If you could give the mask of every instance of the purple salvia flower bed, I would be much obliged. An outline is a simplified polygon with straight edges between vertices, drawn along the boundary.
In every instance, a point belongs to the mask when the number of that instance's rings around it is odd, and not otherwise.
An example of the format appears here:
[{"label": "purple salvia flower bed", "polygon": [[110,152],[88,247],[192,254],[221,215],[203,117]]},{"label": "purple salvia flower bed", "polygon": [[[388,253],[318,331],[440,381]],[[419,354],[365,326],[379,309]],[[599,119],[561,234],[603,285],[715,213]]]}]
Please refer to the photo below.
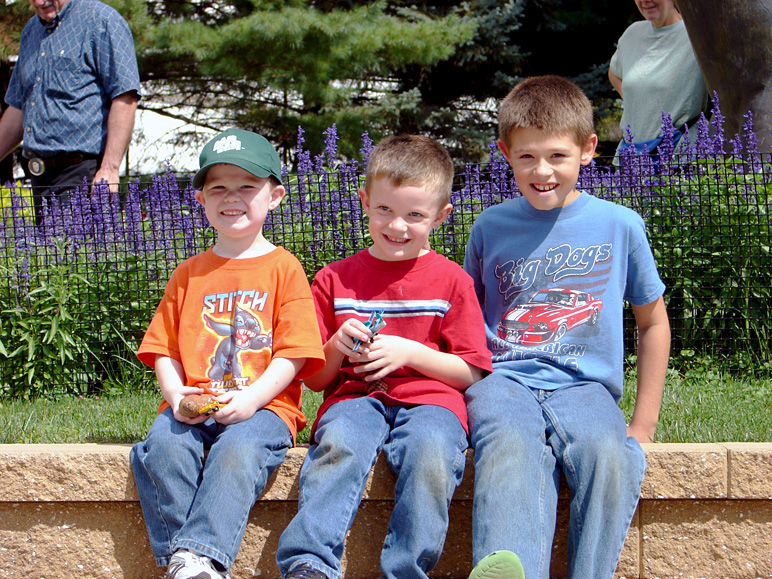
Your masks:
[{"label": "purple salvia flower bed", "polygon": [[[711,121],[703,115],[695,127],[689,127],[677,148],[672,147],[672,118],[663,114],[664,141],[653,155],[639,155],[631,147],[621,154],[617,164],[593,162],[581,171],[578,187],[588,193],[634,208],[646,219],[651,243],[668,290],[667,298],[675,335],[675,349],[709,350],[716,344],[769,361],[771,330],[765,330],[772,312],[769,209],[772,172],[769,155],[759,151],[750,113],[739,135],[726,140],[716,98]],[[130,182],[125,193],[117,197],[104,186],[78,188],[64,203],[45,204],[41,224],[37,226],[13,186],[3,195],[0,246],[3,265],[0,289],[6,304],[26,299],[53,267],[64,267],[89,281],[82,289],[82,303],[71,312],[80,319],[94,352],[104,357],[136,347],[162,293],[166,280],[179,262],[211,245],[216,237],[196,199],[188,177],[179,180],[170,169],[146,183]],[[363,185],[367,161],[374,144],[367,133],[362,135],[361,159],[340,159],[336,126],[325,131],[325,150],[316,155],[305,149],[305,132],[299,127],[295,155],[297,170],[282,169],[287,196],[265,223],[265,235],[298,256],[310,276],[323,265],[352,254],[369,244],[366,225],[357,191]],[[438,251],[461,263],[467,236],[476,215],[485,208],[520,195],[508,164],[492,142],[487,163],[458,166],[451,201],[455,209],[445,224],[436,231],[431,242]]]}]

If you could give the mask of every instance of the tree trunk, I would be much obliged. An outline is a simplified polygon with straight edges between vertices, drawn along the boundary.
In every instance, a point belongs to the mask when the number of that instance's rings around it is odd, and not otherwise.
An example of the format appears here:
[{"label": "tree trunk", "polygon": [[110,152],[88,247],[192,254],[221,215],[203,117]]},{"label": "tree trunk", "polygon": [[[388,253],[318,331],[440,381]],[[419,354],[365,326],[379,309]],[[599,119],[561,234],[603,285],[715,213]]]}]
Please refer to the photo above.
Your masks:
[{"label": "tree trunk", "polygon": [[772,95],[769,85],[772,80],[772,0],[675,0],[681,13],[698,62],[710,92],[718,93],[721,112],[726,118],[725,133],[729,139],[740,131],[748,111],[752,112],[754,125],[761,152],[769,152],[772,148]]}]

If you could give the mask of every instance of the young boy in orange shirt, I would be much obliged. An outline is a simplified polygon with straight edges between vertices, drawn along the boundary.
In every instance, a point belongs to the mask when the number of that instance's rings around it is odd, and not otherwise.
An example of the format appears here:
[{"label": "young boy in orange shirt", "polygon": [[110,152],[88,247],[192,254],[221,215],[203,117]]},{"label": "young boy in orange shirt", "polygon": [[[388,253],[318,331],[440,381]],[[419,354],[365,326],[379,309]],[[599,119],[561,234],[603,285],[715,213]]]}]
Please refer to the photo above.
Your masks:
[{"label": "young boy in orange shirt", "polygon": [[[173,274],[137,354],[140,360],[154,368],[164,400],[146,440],[132,447],[131,462],[154,556],[159,566],[168,565],[164,579],[227,579],[243,537],[250,509],[306,421],[301,411],[301,379],[322,367],[324,360],[310,289],[304,272],[296,257],[265,239],[262,229],[267,213],[278,206],[284,195],[278,154],[263,136],[231,128],[210,140],[200,154],[200,168],[193,181],[197,200],[204,206],[209,223],[218,231],[214,247],[181,263]],[[221,409],[212,414],[190,418],[180,412],[182,398],[212,390]]]}]

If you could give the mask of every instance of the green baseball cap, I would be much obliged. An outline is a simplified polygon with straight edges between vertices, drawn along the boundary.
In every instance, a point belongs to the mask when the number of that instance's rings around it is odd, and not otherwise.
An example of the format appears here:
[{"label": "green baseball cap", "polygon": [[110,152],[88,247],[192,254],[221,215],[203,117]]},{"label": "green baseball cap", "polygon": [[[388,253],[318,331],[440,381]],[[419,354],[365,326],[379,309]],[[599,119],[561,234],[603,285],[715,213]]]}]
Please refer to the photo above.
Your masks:
[{"label": "green baseball cap", "polygon": [[200,168],[194,177],[192,183],[195,190],[203,187],[208,169],[217,164],[229,164],[234,165],[260,178],[275,177],[281,184],[281,164],[278,153],[265,137],[246,130],[231,128],[217,135],[206,144],[200,154],[199,159]]}]

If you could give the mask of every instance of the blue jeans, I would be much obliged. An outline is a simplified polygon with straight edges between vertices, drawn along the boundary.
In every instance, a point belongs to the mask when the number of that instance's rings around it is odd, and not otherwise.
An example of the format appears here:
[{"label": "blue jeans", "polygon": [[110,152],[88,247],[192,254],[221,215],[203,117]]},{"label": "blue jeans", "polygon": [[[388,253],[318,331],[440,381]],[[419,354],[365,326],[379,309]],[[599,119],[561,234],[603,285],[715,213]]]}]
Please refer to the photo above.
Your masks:
[{"label": "blue jeans", "polygon": [[390,467],[397,475],[394,506],[381,556],[381,569],[388,579],[425,579],[440,557],[448,526],[448,510],[452,496],[463,475],[467,435],[457,417],[447,409],[430,405],[412,407],[388,406],[370,396],[338,402],[331,406],[320,419],[315,435],[315,444],[310,447],[301,472],[299,510],[280,538],[277,553],[277,564],[283,576],[299,564],[306,563],[333,579],[340,579],[345,536],[353,521],[370,471],[376,459],[382,449]]},{"label": "blue jeans", "polygon": [[[153,553],[159,566],[166,566],[175,550],[186,549],[211,558],[227,568],[231,567],[238,552],[245,530],[250,510],[262,491],[270,475],[283,461],[292,441],[289,429],[277,415],[268,410],[259,410],[249,419],[233,425],[223,426],[211,419],[202,424],[191,426],[176,420],[168,407],[155,420],[145,441],[137,444],[131,450],[130,459]],[[204,453],[210,451],[204,463]]]},{"label": "blue jeans", "polygon": [[495,371],[466,391],[472,445],[475,450],[475,491],[473,513],[473,557],[475,563],[493,551],[504,549],[517,553],[528,579],[548,579],[555,525],[560,473],[564,472],[570,491],[570,517],[568,533],[568,576],[577,579],[607,579],[613,576],[640,493],[640,487],[646,466],[644,453],[635,438],[627,437],[624,416],[611,395],[601,384],[592,383],[566,387],[551,391],[531,389]]}]

